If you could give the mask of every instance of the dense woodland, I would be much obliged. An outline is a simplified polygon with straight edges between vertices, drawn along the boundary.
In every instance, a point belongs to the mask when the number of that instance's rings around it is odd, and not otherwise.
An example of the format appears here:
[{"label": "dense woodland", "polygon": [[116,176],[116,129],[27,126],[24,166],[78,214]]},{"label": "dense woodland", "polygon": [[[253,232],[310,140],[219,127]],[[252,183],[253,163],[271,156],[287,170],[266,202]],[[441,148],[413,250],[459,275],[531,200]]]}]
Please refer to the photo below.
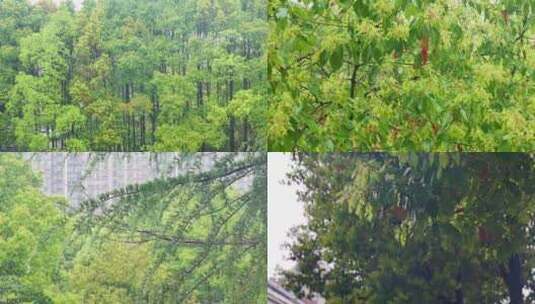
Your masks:
[{"label": "dense woodland", "polygon": [[85,0],[78,10],[70,0],[56,6],[53,1],[1,0],[0,6],[0,149],[24,151],[62,150],[75,151],[208,151],[212,150],[231,151],[260,150],[264,145],[264,121],[266,98],[265,40],[267,31],[266,2],[262,0]]},{"label": "dense woodland", "polygon": [[361,303],[435,303],[439,304],[494,303],[526,304],[535,302],[535,155],[502,153],[490,154],[473,153],[451,154],[349,154],[299,154],[289,181],[300,185],[299,198],[304,203],[308,222],[294,231],[290,247],[290,258],[296,262],[296,268],[282,274],[287,286],[303,297],[320,293],[330,304]]},{"label": "dense woodland", "polygon": [[110,304],[155,303],[163,304],[172,303],[190,304],[203,303],[266,303],[266,243],[267,239],[266,200],[266,154],[228,154],[216,157],[213,167],[203,170],[201,154],[181,159],[187,171],[175,178],[160,179],[103,194],[99,198],[84,202],[77,210],[63,198],[46,196],[40,190],[41,180],[22,159],[14,155],[4,154],[0,156],[0,261],[0,303]]},{"label": "dense woodland", "polygon": [[275,151],[431,151],[533,151],[535,147],[535,2],[531,0],[329,0],[272,0],[269,9],[270,27],[268,72],[273,94],[269,108],[269,147]]}]

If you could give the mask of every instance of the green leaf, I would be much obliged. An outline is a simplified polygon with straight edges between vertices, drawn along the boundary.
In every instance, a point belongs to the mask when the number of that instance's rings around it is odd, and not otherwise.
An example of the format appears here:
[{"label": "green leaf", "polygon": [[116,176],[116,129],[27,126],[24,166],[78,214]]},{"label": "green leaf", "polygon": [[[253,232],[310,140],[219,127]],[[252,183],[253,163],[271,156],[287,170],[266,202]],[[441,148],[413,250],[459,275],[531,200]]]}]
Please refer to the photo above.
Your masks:
[{"label": "green leaf", "polygon": [[343,64],[344,54],[344,46],[340,45],[336,47],[336,48],[332,53],[330,59],[330,64],[333,71],[334,72],[335,72],[341,68]]}]

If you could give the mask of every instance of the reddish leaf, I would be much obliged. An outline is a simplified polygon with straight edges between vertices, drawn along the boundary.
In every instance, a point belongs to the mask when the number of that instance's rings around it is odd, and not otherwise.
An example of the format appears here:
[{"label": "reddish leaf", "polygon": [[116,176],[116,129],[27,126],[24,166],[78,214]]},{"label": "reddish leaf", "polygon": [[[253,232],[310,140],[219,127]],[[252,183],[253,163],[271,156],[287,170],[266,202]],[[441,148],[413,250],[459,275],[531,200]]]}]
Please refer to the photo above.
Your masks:
[{"label": "reddish leaf", "polygon": [[390,213],[400,222],[404,221],[406,219],[407,215],[407,210],[399,206],[395,206],[390,209]]},{"label": "reddish leaf", "polygon": [[428,37],[423,37],[420,42],[421,49],[421,53],[422,65],[426,65],[428,63],[429,55],[429,41]]},{"label": "reddish leaf", "polygon": [[502,10],[501,13],[501,14],[503,18],[505,23],[508,24],[509,22],[509,16],[507,11],[506,10]]},{"label": "reddish leaf", "polygon": [[487,244],[488,244],[492,243],[494,239],[490,231],[483,226],[479,225],[481,226],[478,226],[478,232],[479,240],[484,243]]},{"label": "reddish leaf", "polygon": [[487,181],[490,179],[490,169],[488,167],[484,167],[480,170],[479,174],[480,180]]}]

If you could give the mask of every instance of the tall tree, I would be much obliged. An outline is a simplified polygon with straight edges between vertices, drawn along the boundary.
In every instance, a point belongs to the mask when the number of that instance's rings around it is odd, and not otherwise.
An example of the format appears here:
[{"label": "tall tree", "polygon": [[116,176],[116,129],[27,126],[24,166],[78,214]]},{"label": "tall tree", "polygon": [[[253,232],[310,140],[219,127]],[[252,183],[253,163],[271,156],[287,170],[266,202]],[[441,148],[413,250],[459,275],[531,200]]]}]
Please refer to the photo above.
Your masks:
[{"label": "tall tree", "polygon": [[534,156],[529,154],[335,154],[315,155],[299,154],[299,163],[290,176],[291,180],[305,186],[298,196],[305,204],[309,222],[295,231],[291,247],[291,258],[297,262],[296,269],[284,273],[286,284],[301,296],[319,293],[331,303],[431,303],[531,303],[535,296],[533,272],[535,268],[535,186],[535,167]]},{"label": "tall tree", "polygon": [[40,180],[23,160],[13,155],[5,154],[0,156],[0,169],[2,173],[0,177],[0,303],[61,303],[69,298],[69,293],[62,293],[58,287],[62,277],[61,268],[63,255],[64,241],[67,234],[68,217],[63,213],[66,205],[64,200],[45,196],[40,189]]},{"label": "tall tree", "polygon": [[19,58],[20,48],[20,40],[25,36],[30,35],[41,27],[45,19],[43,15],[37,7],[32,7],[27,1],[15,0],[7,0],[0,3],[0,103],[0,125],[4,131],[0,136],[0,149],[4,150],[8,150],[16,148],[12,121],[13,117],[7,113],[6,108],[9,98],[9,93],[15,84],[16,75],[23,69]]},{"label": "tall tree", "polygon": [[267,301],[265,292],[267,227],[266,220],[266,154],[238,154],[214,155],[213,160],[206,156],[190,156],[193,165],[191,172],[172,178],[157,180],[104,194],[98,199],[85,202],[77,216],[79,238],[75,243],[76,258],[71,274],[70,286],[90,303],[202,303],[263,303]]}]

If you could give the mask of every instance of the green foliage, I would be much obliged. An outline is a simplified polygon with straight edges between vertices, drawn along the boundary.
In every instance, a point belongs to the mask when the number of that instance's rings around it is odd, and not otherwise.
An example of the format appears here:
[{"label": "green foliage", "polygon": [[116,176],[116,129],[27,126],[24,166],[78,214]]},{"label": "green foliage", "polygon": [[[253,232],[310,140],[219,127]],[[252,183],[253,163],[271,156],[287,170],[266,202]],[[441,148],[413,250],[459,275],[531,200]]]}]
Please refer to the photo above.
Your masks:
[{"label": "green foliage", "polygon": [[[265,147],[264,128],[266,101],[265,43],[267,28],[264,1],[219,0],[215,1],[139,1],[122,0],[84,1],[80,10],[75,12],[72,2],[56,6],[53,1],[43,1],[33,4],[26,0],[7,0],[0,3],[0,125],[4,131],[0,138],[0,150],[40,151],[45,150],[162,151],[261,150]],[[236,117],[233,111],[239,104],[256,109]],[[246,96],[239,91],[248,91]]]},{"label": "green foliage", "polygon": [[190,156],[196,172],[126,188],[102,195],[99,199],[85,202],[77,215],[78,253],[71,276],[72,287],[89,303],[181,303],[188,301],[203,303],[265,303],[267,226],[266,221],[266,154],[226,154],[222,156],[214,156],[212,168],[206,168],[206,156]]},{"label": "green foliage", "polygon": [[67,233],[66,228],[67,219],[62,210],[64,206],[60,200],[44,196],[39,189],[40,181],[22,160],[12,155],[0,155],[0,301],[7,303],[61,303],[61,299],[67,295],[62,295],[56,284],[61,276],[60,270],[62,258],[63,243]]},{"label": "green foliage", "polygon": [[143,274],[142,269],[146,269],[149,265],[149,261],[151,253],[148,247],[144,245],[131,245],[115,242],[112,242],[101,245],[96,248],[89,248],[77,255],[72,271],[69,272],[69,283],[71,288],[79,293],[79,298],[83,299],[83,303],[101,303],[105,304],[124,303],[135,303],[130,294],[132,289],[142,289],[143,279]]},{"label": "green foliage", "polygon": [[535,148],[535,44],[535,6],[533,1],[516,0],[498,1],[472,0],[414,1],[380,0],[376,1],[314,0],[277,0],[269,2],[270,30],[268,69],[272,95],[268,118],[269,150],[336,151],[531,151]]},{"label": "green foliage", "polygon": [[292,181],[304,186],[299,195],[304,204],[309,222],[295,231],[291,247],[291,259],[297,262],[297,269],[283,273],[287,286],[302,296],[319,293],[331,303],[532,303],[534,295],[535,241],[535,163],[533,154],[465,154],[345,154],[299,155],[299,164],[290,175]]},{"label": "green foliage", "polygon": [[63,200],[46,196],[39,191],[41,183],[22,158],[9,154],[0,155],[0,303],[126,303],[266,303],[267,221],[266,156],[262,154],[239,154],[230,153],[223,155],[180,155],[182,174],[173,178],[160,179],[103,194],[100,198],[83,202],[79,208],[68,208]]}]

